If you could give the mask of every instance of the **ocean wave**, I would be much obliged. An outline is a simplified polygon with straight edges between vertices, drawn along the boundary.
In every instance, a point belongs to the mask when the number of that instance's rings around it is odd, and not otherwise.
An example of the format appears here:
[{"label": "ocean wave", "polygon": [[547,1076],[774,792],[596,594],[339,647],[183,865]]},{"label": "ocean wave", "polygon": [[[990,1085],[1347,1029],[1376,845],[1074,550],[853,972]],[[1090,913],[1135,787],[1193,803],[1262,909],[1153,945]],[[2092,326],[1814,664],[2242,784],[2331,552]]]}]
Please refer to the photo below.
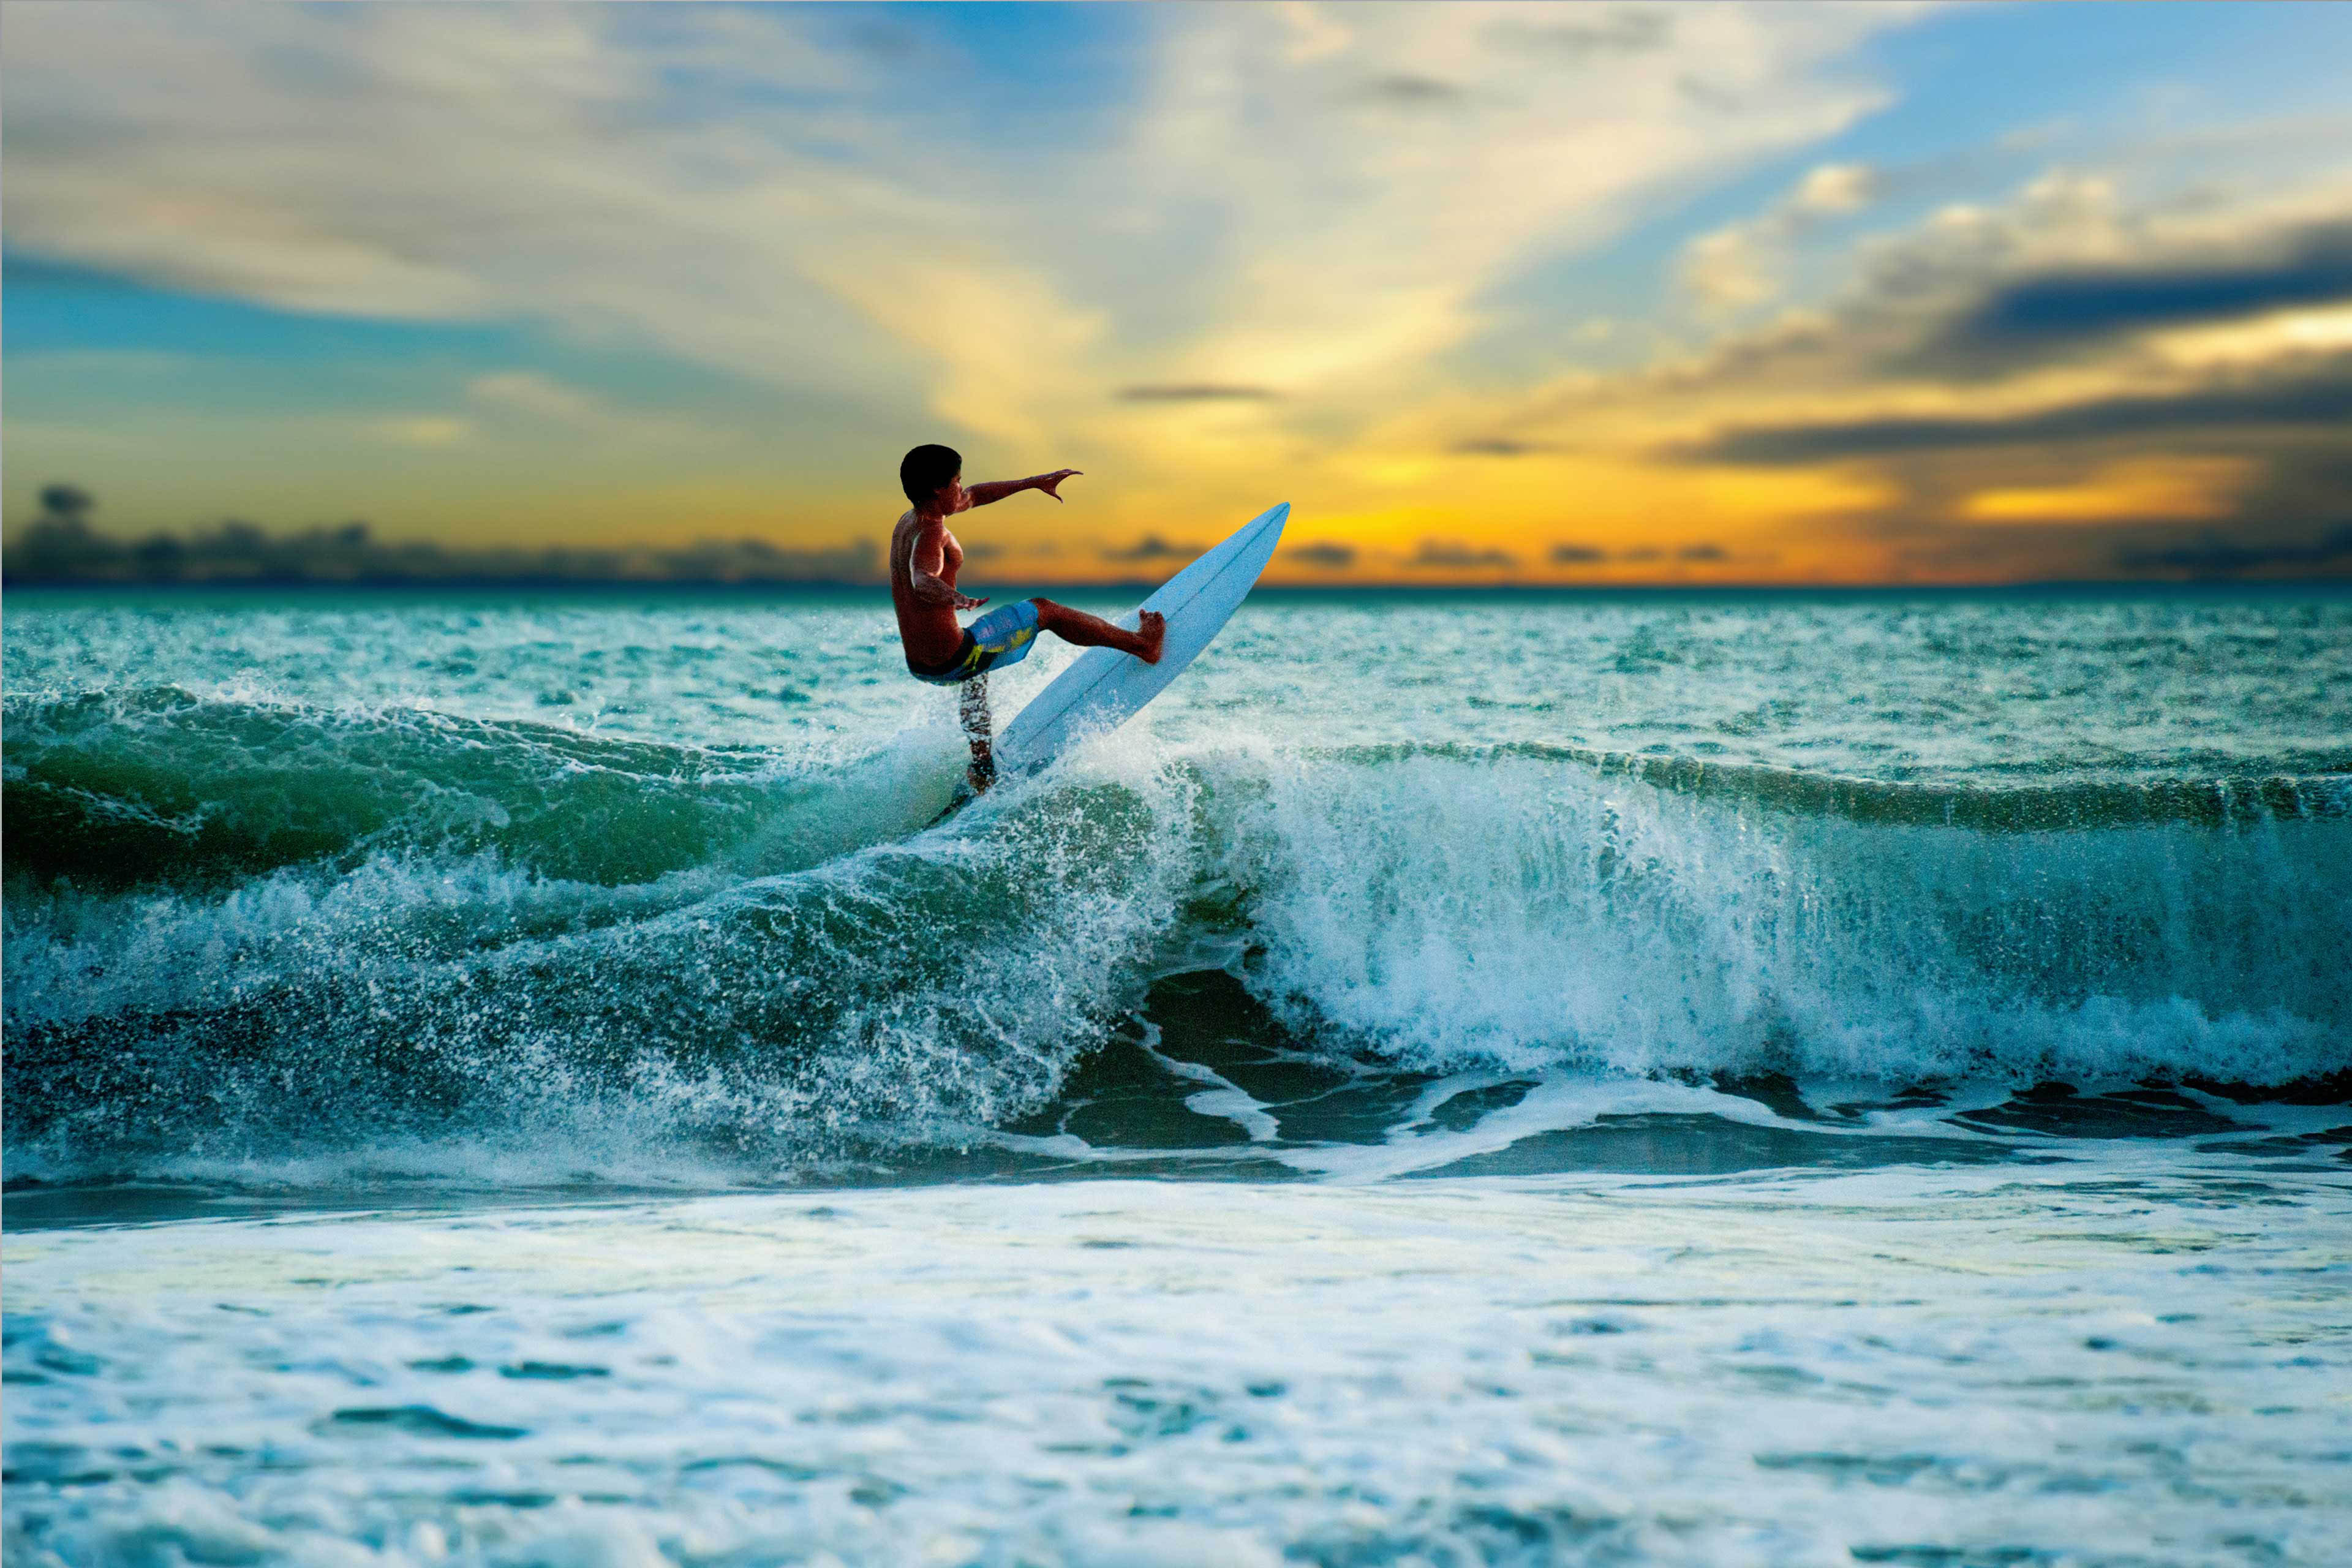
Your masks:
[{"label": "ocean wave", "polygon": [[2188,1079],[2274,1084],[2344,1069],[2352,1015],[2352,821],[2341,776],[2021,786],[2012,792],[1813,780],[1671,758],[1606,758],[1542,748],[1286,751],[1236,739],[1171,748],[1127,732],[930,828],[958,769],[952,733],[922,730],[833,769],[785,768],[762,752],[610,741],[554,727],[231,704],[157,689],[7,710],[6,1080],[11,1173],[142,1169],[157,1158],[281,1159],[443,1136],[570,1149],[585,1171],[659,1144],[769,1171],[893,1146],[955,1146],[1046,1106],[1158,973],[1223,965],[1308,1055],[1397,1072],[1778,1073],[1873,1081]]},{"label": "ocean wave", "polygon": [[1336,761],[1374,765],[1423,757],[1478,763],[1514,758],[1580,764],[1601,775],[1636,779],[1664,791],[1805,815],[1832,816],[1868,825],[1955,826],[1987,833],[2061,831],[2152,824],[2250,825],[2281,819],[2352,817],[2352,750],[2294,754],[2294,772],[2219,772],[2208,776],[2106,777],[1963,784],[1851,778],[1684,756],[1606,752],[1590,748],[1514,742],[1490,745],[1415,743],[1348,748],[1328,753]]},{"label": "ocean wave", "polygon": [[352,864],[383,853],[496,854],[508,864],[547,877],[618,886],[716,865],[751,875],[796,869],[919,828],[949,802],[953,776],[938,764],[954,744],[944,731],[918,731],[845,769],[791,765],[761,748],[667,745],[597,735],[562,725],[466,719],[412,708],[337,710],[205,698],[170,686],[5,702],[5,766],[0,798],[11,827],[10,874],[103,888],[207,888],[320,859]]},{"label": "ocean wave", "polygon": [[[1419,752],[1344,764],[1270,765],[1244,787],[1226,856],[1245,880],[1257,985],[1299,1018],[1348,1029],[1427,1066],[1485,1059],[1526,1065],[1567,1059],[1630,1073],[1686,1068],[1838,1074],[1877,1079],[2196,1073],[2270,1083],[2341,1066],[2352,994],[2333,955],[2352,950],[2352,832],[2339,808],[2273,815],[2137,810],[2069,831],[1990,831],[1936,810],[1887,811],[1912,791],[1827,790],[1790,811],[1781,780],[1733,773],[1729,788],[1662,788],[1650,773],[1511,752],[1476,760]],[[2328,802],[2335,781],[2293,781],[2297,800]]]}]

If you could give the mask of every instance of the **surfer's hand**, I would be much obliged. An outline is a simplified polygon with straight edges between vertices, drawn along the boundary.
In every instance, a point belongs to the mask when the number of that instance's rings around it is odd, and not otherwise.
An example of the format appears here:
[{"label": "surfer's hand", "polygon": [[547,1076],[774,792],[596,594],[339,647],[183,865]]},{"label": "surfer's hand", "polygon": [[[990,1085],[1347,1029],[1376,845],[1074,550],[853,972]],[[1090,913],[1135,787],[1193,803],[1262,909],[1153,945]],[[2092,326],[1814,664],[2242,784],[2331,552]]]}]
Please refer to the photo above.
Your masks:
[{"label": "surfer's hand", "polygon": [[955,596],[954,607],[959,610],[970,610],[978,608],[988,602],[988,596],[973,597],[957,593]]},{"label": "surfer's hand", "polygon": [[1040,476],[1031,481],[1034,487],[1059,501],[1063,499],[1058,494],[1056,486],[1066,479],[1080,475],[1082,471],[1066,468],[1050,474]]}]

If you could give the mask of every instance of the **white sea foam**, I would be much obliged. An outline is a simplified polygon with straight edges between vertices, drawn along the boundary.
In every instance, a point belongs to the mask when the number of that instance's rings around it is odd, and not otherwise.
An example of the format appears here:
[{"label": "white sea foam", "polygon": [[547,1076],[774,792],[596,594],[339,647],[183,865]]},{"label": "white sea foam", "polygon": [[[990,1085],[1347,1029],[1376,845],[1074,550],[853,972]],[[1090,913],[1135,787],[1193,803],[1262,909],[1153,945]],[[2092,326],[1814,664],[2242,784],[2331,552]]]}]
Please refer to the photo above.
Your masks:
[{"label": "white sea foam", "polygon": [[2344,823],[2264,822],[2242,831],[2167,824],[2061,833],[1992,833],[1783,813],[1732,799],[1691,796],[1555,760],[1408,756],[1365,763],[1241,754],[1203,763],[1236,814],[1225,873],[1250,889],[1250,922],[1265,960],[1251,983],[1303,1024],[1327,1020],[1430,1066],[1484,1059],[1523,1068],[1579,1061],[1615,1070],[1768,1069],[1878,1079],[2186,1073],[2270,1083],[2334,1068],[2352,998],[2321,953],[2352,948],[2352,870]]},{"label": "white sea foam", "polygon": [[2352,1522],[2336,1373],[2352,1352],[2338,1304],[2352,1279],[2343,1176],[2271,1173],[2118,1148],[2060,1169],[1805,1173],[1732,1184],[1601,1179],[1301,1187],[1110,1183],[293,1220],[10,1235],[9,1561],[623,1564],[750,1562],[1110,1563],[1983,1561],[2329,1563]]},{"label": "white sea foam", "polygon": [[[620,888],[543,876],[495,853],[372,852],[349,868],[293,866],[212,892],[56,893],[12,907],[6,959],[11,1026],[47,1041],[146,1039],[150,1101],[79,1102],[39,1141],[11,1132],[16,1170],[60,1173],[110,1160],[125,1115],[184,1121],[180,1162],[319,1161],[342,1135],[360,1147],[408,1147],[434,1128],[401,1109],[428,1081],[447,1137],[473,1148],[554,1139],[576,1169],[597,1171],[615,1147],[675,1144],[682,1168],[705,1169],[716,1141],[747,1150],[752,1173],[838,1156],[842,1139],[949,1145],[1043,1104],[1155,973],[1219,961],[1334,1062],[1368,1049],[1402,1068],[1608,1075],[1777,1071],[1811,1079],[2125,1082],[2151,1074],[2273,1084],[2336,1069],[2348,998],[2323,954],[2352,947],[2352,827],[2338,819],[2149,823],[2044,834],[1885,822],[1665,787],[1567,758],[1517,754],[1312,755],[1260,742],[1168,744],[1139,724],[922,834],[868,844],[780,875],[745,876],[740,856]],[[923,802],[947,772],[928,731],[853,769]],[[828,823],[760,829],[772,843],[878,835],[905,800],[839,822],[821,795],[777,805]],[[1270,1135],[1238,1102],[1218,1104],[1254,1136]]]}]

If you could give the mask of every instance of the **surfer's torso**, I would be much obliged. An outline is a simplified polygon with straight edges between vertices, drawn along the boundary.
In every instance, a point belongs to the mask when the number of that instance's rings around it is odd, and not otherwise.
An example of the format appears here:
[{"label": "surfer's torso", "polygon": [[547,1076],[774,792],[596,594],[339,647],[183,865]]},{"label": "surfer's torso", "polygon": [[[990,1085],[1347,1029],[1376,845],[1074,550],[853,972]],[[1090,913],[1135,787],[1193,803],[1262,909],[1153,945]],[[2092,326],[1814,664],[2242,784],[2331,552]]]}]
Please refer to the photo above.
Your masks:
[{"label": "surfer's torso", "polygon": [[[955,658],[964,635],[951,605],[925,603],[915,595],[913,585],[913,555],[928,523],[916,510],[909,510],[899,518],[892,535],[889,552],[890,584],[898,623],[908,664],[936,668]],[[937,575],[952,589],[963,557],[960,543],[941,521],[938,524],[943,536],[942,561]]]}]

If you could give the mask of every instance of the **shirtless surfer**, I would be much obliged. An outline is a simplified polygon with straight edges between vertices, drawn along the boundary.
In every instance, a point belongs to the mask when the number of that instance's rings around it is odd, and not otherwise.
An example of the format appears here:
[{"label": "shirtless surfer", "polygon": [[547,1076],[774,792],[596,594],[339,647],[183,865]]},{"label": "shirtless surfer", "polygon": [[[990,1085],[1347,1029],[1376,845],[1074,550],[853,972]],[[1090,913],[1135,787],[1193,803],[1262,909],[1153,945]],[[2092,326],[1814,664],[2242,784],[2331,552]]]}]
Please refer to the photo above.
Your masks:
[{"label": "shirtless surfer", "polygon": [[956,584],[964,552],[945,522],[949,516],[1034,488],[1060,501],[1057,485],[1078,471],[1066,469],[1017,480],[963,486],[961,454],[942,445],[921,445],[910,450],[901,462],[901,486],[913,507],[895,525],[889,551],[891,589],[908,668],[916,678],[934,684],[962,687],[960,712],[971,750],[970,781],[974,791],[985,790],[994,780],[992,730],[986,695],[986,673],[1023,660],[1040,629],[1079,646],[1109,646],[1150,663],[1158,663],[1165,634],[1163,616],[1145,611],[1136,633],[1042,597],[1008,604],[961,627],[954,612],[979,608],[987,599],[963,595]]}]

